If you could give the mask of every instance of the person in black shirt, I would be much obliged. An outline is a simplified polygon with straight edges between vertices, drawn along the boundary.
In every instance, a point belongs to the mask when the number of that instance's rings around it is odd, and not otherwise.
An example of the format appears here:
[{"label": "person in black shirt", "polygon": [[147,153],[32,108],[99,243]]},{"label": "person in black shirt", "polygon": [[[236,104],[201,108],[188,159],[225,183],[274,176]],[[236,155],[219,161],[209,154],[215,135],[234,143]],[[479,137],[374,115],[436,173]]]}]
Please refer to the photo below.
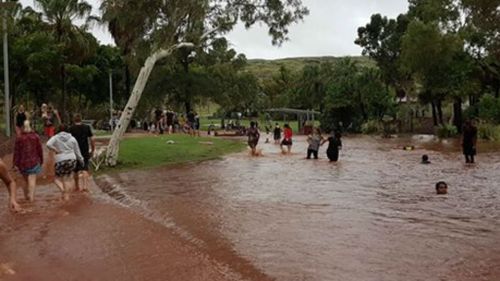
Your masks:
[{"label": "person in black shirt", "polygon": [[274,138],[275,144],[279,144],[280,143],[282,130],[277,122],[276,125],[274,129]]},{"label": "person in black shirt", "polygon": [[196,120],[195,116],[196,116],[194,112],[192,111],[191,111],[187,113],[187,120],[189,128],[189,134],[193,136],[195,136]]},{"label": "person in black shirt", "polygon": [[466,162],[467,164],[471,164],[475,163],[475,161],[474,157],[476,154],[477,133],[477,129],[475,125],[472,121],[466,121],[463,130],[463,136],[462,143],[463,153],[465,156]]},{"label": "person in black shirt", "polygon": [[337,162],[339,157],[339,151],[342,147],[341,135],[340,132],[337,132],[331,136],[326,140],[325,140],[321,143],[323,144],[328,141],[329,143],[327,150],[327,157],[329,158],[330,162]]},{"label": "person in black shirt", "polygon": [[[82,123],[82,119],[80,114],[76,114],[74,118],[74,125],[70,127],[68,131],[77,141],[82,155],[84,159],[84,165],[79,164],[76,169],[75,177],[76,187],[77,191],[88,191],[89,165],[89,161],[93,154],[95,150],[95,143],[92,132],[91,127]],[[90,141],[90,150],[89,147],[89,139]]]}]

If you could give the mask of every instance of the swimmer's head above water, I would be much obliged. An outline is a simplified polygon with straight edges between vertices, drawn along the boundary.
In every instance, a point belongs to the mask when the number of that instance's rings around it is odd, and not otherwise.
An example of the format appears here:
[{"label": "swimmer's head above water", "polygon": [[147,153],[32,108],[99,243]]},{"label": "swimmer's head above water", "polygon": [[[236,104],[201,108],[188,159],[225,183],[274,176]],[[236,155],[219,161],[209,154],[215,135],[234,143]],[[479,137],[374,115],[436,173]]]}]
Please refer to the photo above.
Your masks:
[{"label": "swimmer's head above water", "polygon": [[443,195],[447,194],[447,189],[448,187],[446,183],[447,182],[441,181],[437,183],[436,183],[435,187],[436,189],[436,193],[439,195]]},{"label": "swimmer's head above water", "polygon": [[424,155],[423,154],[421,163],[424,164],[430,164],[431,162],[430,163],[428,155]]}]

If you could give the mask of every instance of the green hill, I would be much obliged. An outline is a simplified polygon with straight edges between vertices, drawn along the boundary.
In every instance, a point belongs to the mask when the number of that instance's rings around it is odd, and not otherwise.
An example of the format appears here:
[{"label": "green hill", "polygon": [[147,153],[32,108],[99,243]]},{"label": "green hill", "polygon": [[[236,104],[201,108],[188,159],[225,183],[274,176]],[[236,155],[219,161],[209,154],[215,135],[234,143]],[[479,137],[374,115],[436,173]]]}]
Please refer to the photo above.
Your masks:
[{"label": "green hill", "polygon": [[[328,62],[335,63],[341,59],[346,57],[338,57],[329,56],[325,57],[304,57],[288,58],[272,60],[256,59],[252,59],[248,60],[248,64],[246,70],[254,74],[260,79],[268,79],[279,72],[280,67],[284,66],[293,72],[300,72],[305,65],[310,64]],[[348,57],[362,65],[360,66],[374,67],[375,65],[374,61],[367,57],[360,56]]]}]

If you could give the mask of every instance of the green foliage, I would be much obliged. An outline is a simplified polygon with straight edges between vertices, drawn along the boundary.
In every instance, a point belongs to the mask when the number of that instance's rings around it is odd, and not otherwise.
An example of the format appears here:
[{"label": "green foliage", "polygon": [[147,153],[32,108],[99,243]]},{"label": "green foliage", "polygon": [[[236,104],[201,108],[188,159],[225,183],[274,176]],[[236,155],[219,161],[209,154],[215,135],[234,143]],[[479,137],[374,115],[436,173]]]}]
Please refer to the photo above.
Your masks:
[{"label": "green foliage", "polygon": [[328,86],[324,102],[325,106],[325,110],[321,118],[321,122],[323,129],[330,130],[333,128],[342,129],[346,129],[357,132],[361,130],[361,125],[370,119],[381,120],[384,115],[389,114],[393,114],[394,106],[394,98],[387,89],[381,79],[380,73],[376,70],[357,67],[357,64],[348,59],[345,59],[333,67],[333,78],[331,82]]},{"label": "green foliage", "polygon": [[496,141],[500,141],[500,126],[485,122],[481,122],[478,126],[478,137],[485,140]]},{"label": "green foliage", "polygon": [[489,122],[493,122],[499,124],[500,122],[500,98],[496,98],[490,95],[485,95],[481,100],[477,106],[477,107],[479,114],[479,118],[480,118]]},{"label": "green foliage", "polygon": [[362,124],[361,128],[361,132],[364,134],[377,134],[383,131],[383,127],[380,122],[380,120],[370,120]]},{"label": "green foliage", "polygon": [[440,138],[448,138],[455,137],[458,133],[458,131],[456,127],[452,125],[446,124],[445,124],[437,127],[436,131],[436,135]]}]

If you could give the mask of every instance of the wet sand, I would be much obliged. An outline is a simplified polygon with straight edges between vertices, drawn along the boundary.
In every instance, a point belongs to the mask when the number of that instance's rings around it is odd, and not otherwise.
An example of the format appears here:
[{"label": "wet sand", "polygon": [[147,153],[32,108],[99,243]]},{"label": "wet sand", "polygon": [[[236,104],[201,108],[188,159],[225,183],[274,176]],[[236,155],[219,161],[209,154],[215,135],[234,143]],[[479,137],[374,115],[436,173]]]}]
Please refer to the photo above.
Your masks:
[{"label": "wet sand", "polygon": [[[280,155],[278,147],[271,144],[261,144],[264,156],[252,158],[246,153],[231,155],[222,160],[142,171],[135,171],[100,177],[97,181],[103,192],[94,187],[92,196],[78,195],[68,204],[53,202],[59,197],[54,186],[41,188],[40,199],[31,214],[11,216],[0,208],[0,280],[309,280],[358,281],[370,280],[399,281],[499,281],[500,277],[500,156],[497,145],[481,150],[476,167],[465,167],[455,142],[437,142],[427,137],[386,140],[363,137],[343,139],[345,147],[339,164],[328,163],[322,147],[319,161],[305,160],[304,138],[297,138],[294,150],[299,151],[290,156]],[[449,196],[434,196],[433,183],[443,179],[450,184]],[[432,166],[417,164],[423,153],[431,155]],[[415,151],[403,151],[402,146],[411,144],[416,146]],[[6,202],[4,194],[0,193],[0,202]],[[9,268],[16,272],[9,276]]]}]

